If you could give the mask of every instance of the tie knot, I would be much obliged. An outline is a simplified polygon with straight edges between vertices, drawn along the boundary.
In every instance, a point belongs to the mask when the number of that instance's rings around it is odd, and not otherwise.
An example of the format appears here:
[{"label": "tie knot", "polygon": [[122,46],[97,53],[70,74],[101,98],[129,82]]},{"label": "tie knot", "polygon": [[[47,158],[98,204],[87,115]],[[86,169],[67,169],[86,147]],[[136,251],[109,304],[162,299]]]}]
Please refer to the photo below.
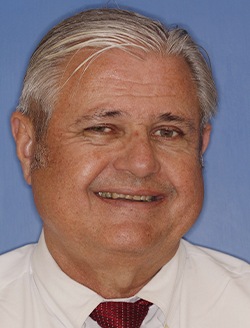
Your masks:
[{"label": "tie knot", "polygon": [[103,302],[98,305],[90,315],[90,317],[98,323],[101,327],[106,328],[139,328],[148,312],[149,307],[153,304],[149,302],[141,299],[134,303],[126,302]]}]

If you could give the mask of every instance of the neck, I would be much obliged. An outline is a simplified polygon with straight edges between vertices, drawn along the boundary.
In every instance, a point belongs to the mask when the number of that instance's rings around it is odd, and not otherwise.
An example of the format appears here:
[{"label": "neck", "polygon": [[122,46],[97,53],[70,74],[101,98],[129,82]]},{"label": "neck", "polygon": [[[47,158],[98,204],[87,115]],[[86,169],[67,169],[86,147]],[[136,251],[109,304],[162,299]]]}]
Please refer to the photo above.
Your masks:
[{"label": "neck", "polygon": [[[138,254],[131,252],[110,252],[98,250],[96,251],[92,249],[87,254],[92,256],[83,256],[76,258],[74,252],[67,251],[71,248],[62,249],[58,247],[58,244],[51,243],[46,239],[46,244],[51,254],[63,272],[67,274],[72,279],[94,291],[105,299],[126,298],[133,296],[141,290],[153,277],[175,254],[178,248],[179,243],[173,247],[170,251],[144,252]],[[164,254],[164,256],[159,257],[159,254]]]}]

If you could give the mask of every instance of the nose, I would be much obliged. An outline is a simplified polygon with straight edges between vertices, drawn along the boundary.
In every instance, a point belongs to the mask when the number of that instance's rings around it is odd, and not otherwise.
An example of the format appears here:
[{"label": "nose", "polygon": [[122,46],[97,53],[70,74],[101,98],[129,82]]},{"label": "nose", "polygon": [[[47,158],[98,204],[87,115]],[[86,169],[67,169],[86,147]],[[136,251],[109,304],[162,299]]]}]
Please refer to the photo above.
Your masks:
[{"label": "nose", "polygon": [[137,177],[140,178],[146,177],[156,173],[160,170],[160,164],[156,157],[154,146],[150,141],[148,135],[141,136],[137,133],[127,141],[125,146],[119,155],[114,162],[113,165],[116,170],[120,170],[127,171],[131,173]]}]

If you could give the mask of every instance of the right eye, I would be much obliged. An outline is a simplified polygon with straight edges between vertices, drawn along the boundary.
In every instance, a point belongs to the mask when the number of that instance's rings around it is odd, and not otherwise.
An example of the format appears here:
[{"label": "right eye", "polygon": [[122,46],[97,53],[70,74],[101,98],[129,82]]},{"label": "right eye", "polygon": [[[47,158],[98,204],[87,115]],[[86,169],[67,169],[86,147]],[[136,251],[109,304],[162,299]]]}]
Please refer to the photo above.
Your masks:
[{"label": "right eye", "polygon": [[105,125],[100,125],[102,126],[95,126],[85,129],[85,131],[92,131],[96,133],[105,133],[107,134],[112,132],[112,129],[109,127]]}]

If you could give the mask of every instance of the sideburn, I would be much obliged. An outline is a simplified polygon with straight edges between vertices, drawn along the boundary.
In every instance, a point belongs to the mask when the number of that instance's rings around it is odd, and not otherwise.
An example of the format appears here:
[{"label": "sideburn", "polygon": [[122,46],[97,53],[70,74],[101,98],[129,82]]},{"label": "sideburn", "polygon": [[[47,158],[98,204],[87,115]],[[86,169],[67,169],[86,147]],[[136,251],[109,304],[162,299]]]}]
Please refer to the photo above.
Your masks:
[{"label": "sideburn", "polygon": [[48,121],[49,121],[48,117],[48,113],[44,111],[43,106],[40,101],[33,101],[31,107],[32,109],[28,111],[26,115],[30,118],[33,124],[35,136],[36,144],[34,148],[33,156],[31,164],[31,172],[36,169],[41,169],[47,167],[49,150],[48,149],[46,140],[47,132]]},{"label": "sideburn", "polygon": [[34,151],[32,160],[31,165],[31,172],[35,171],[34,170],[46,168],[48,164],[49,160],[49,150],[44,141],[45,140],[40,140],[40,142],[36,144]]}]

